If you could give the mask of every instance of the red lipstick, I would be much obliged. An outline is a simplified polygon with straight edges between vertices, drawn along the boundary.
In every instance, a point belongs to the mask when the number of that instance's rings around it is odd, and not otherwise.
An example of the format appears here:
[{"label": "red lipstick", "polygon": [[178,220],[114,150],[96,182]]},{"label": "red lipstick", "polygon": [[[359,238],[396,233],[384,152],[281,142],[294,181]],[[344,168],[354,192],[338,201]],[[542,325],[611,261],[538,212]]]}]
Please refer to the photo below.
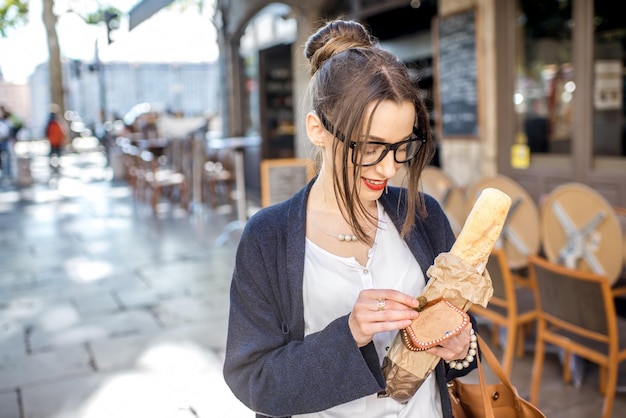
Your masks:
[{"label": "red lipstick", "polygon": [[386,186],[387,185],[387,181],[386,180],[381,183],[373,183],[368,180],[364,178],[362,178],[362,180],[363,184],[371,190],[375,191],[379,191],[383,190]]}]

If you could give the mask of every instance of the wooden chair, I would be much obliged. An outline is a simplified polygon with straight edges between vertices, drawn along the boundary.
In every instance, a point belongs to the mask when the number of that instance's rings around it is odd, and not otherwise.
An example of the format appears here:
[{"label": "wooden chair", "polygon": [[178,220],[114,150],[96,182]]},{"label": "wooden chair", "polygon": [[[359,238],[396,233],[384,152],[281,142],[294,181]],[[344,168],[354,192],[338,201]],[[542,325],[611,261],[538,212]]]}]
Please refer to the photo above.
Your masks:
[{"label": "wooden chair", "polygon": [[209,202],[212,209],[215,209],[222,202],[231,203],[232,195],[235,188],[235,177],[234,168],[232,162],[233,157],[230,152],[226,151],[221,153],[213,153],[208,156],[203,166],[203,200]]},{"label": "wooden chair", "polygon": [[[615,207],[615,212],[621,224],[623,235],[623,265],[622,274],[614,284],[613,287],[622,286],[626,287],[626,207]],[[626,296],[618,296],[616,299],[616,307],[619,315],[626,317]]]},{"label": "wooden chair", "polygon": [[537,405],[546,344],[550,344],[563,350],[566,357],[562,375],[565,382],[571,382],[570,362],[573,354],[581,357],[599,366],[599,392],[605,396],[602,418],[610,418],[615,398],[619,364],[626,359],[626,321],[615,314],[614,297],[626,294],[626,288],[611,289],[610,282],[605,276],[597,275],[587,271],[575,270],[553,263],[544,258],[534,255],[529,257],[529,271],[538,309],[538,322],[535,355],[532,374],[530,402]]},{"label": "wooden chair", "polygon": [[143,178],[144,196],[148,194],[150,198],[149,202],[155,216],[158,212],[157,207],[161,200],[162,196],[168,197],[172,202],[176,202],[185,210],[189,210],[189,186],[188,181],[185,175],[159,162],[159,158],[157,158],[151,153],[147,151],[143,151],[140,155],[143,164],[144,174]]},{"label": "wooden chair", "polygon": [[131,188],[134,199],[142,200],[143,192],[144,165],[140,158],[141,151],[138,147],[127,144],[122,147],[124,168],[125,170],[125,179]]},{"label": "wooden chair", "polygon": [[497,345],[500,326],[507,330],[502,365],[505,372],[510,377],[514,354],[520,357],[524,355],[524,341],[525,331],[527,327],[534,324],[537,316],[532,288],[518,284],[511,270],[504,250],[495,248],[488,259],[487,269],[492,280],[494,292],[493,296],[486,309],[479,305],[474,305],[469,309],[472,313],[489,321],[495,328],[493,335],[493,340]]}]

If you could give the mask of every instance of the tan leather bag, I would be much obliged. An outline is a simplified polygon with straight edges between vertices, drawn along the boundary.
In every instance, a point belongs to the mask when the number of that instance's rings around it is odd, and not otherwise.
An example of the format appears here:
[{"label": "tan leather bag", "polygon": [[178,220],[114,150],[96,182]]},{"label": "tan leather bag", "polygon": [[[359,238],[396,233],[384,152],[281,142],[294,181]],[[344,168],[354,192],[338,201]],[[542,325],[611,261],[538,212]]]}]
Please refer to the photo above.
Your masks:
[{"label": "tan leather bag", "polygon": [[547,418],[540,410],[529,402],[520,397],[517,391],[505,374],[497,359],[484,340],[477,334],[479,346],[483,359],[487,361],[491,369],[501,382],[494,384],[486,384],[480,358],[478,358],[478,368],[480,384],[474,384],[464,383],[457,378],[448,383],[448,389],[454,418]]}]

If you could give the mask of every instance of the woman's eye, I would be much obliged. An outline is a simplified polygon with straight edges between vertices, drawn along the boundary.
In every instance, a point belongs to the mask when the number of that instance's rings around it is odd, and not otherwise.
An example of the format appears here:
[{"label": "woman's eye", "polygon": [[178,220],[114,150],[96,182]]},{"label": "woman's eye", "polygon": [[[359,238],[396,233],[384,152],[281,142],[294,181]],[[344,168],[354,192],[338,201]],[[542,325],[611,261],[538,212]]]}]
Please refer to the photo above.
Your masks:
[{"label": "woman's eye", "polygon": [[371,144],[365,144],[362,148],[362,152],[369,155],[374,154],[375,154],[380,151],[379,150],[380,146],[379,145]]}]

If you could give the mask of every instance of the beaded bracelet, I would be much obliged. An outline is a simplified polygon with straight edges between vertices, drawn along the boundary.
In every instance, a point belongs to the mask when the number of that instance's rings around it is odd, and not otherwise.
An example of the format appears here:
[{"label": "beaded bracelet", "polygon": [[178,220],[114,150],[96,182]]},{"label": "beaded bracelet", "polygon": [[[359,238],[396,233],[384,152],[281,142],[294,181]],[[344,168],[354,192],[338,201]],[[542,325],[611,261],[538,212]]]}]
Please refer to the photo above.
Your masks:
[{"label": "beaded bracelet", "polygon": [[451,369],[461,370],[464,368],[468,368],[473,361],[477,353],[477,338],[473,329],[470,329],[470,342],[469,347],[470,347],[466,356],[463,360],[459,360],[445,361]]}]

